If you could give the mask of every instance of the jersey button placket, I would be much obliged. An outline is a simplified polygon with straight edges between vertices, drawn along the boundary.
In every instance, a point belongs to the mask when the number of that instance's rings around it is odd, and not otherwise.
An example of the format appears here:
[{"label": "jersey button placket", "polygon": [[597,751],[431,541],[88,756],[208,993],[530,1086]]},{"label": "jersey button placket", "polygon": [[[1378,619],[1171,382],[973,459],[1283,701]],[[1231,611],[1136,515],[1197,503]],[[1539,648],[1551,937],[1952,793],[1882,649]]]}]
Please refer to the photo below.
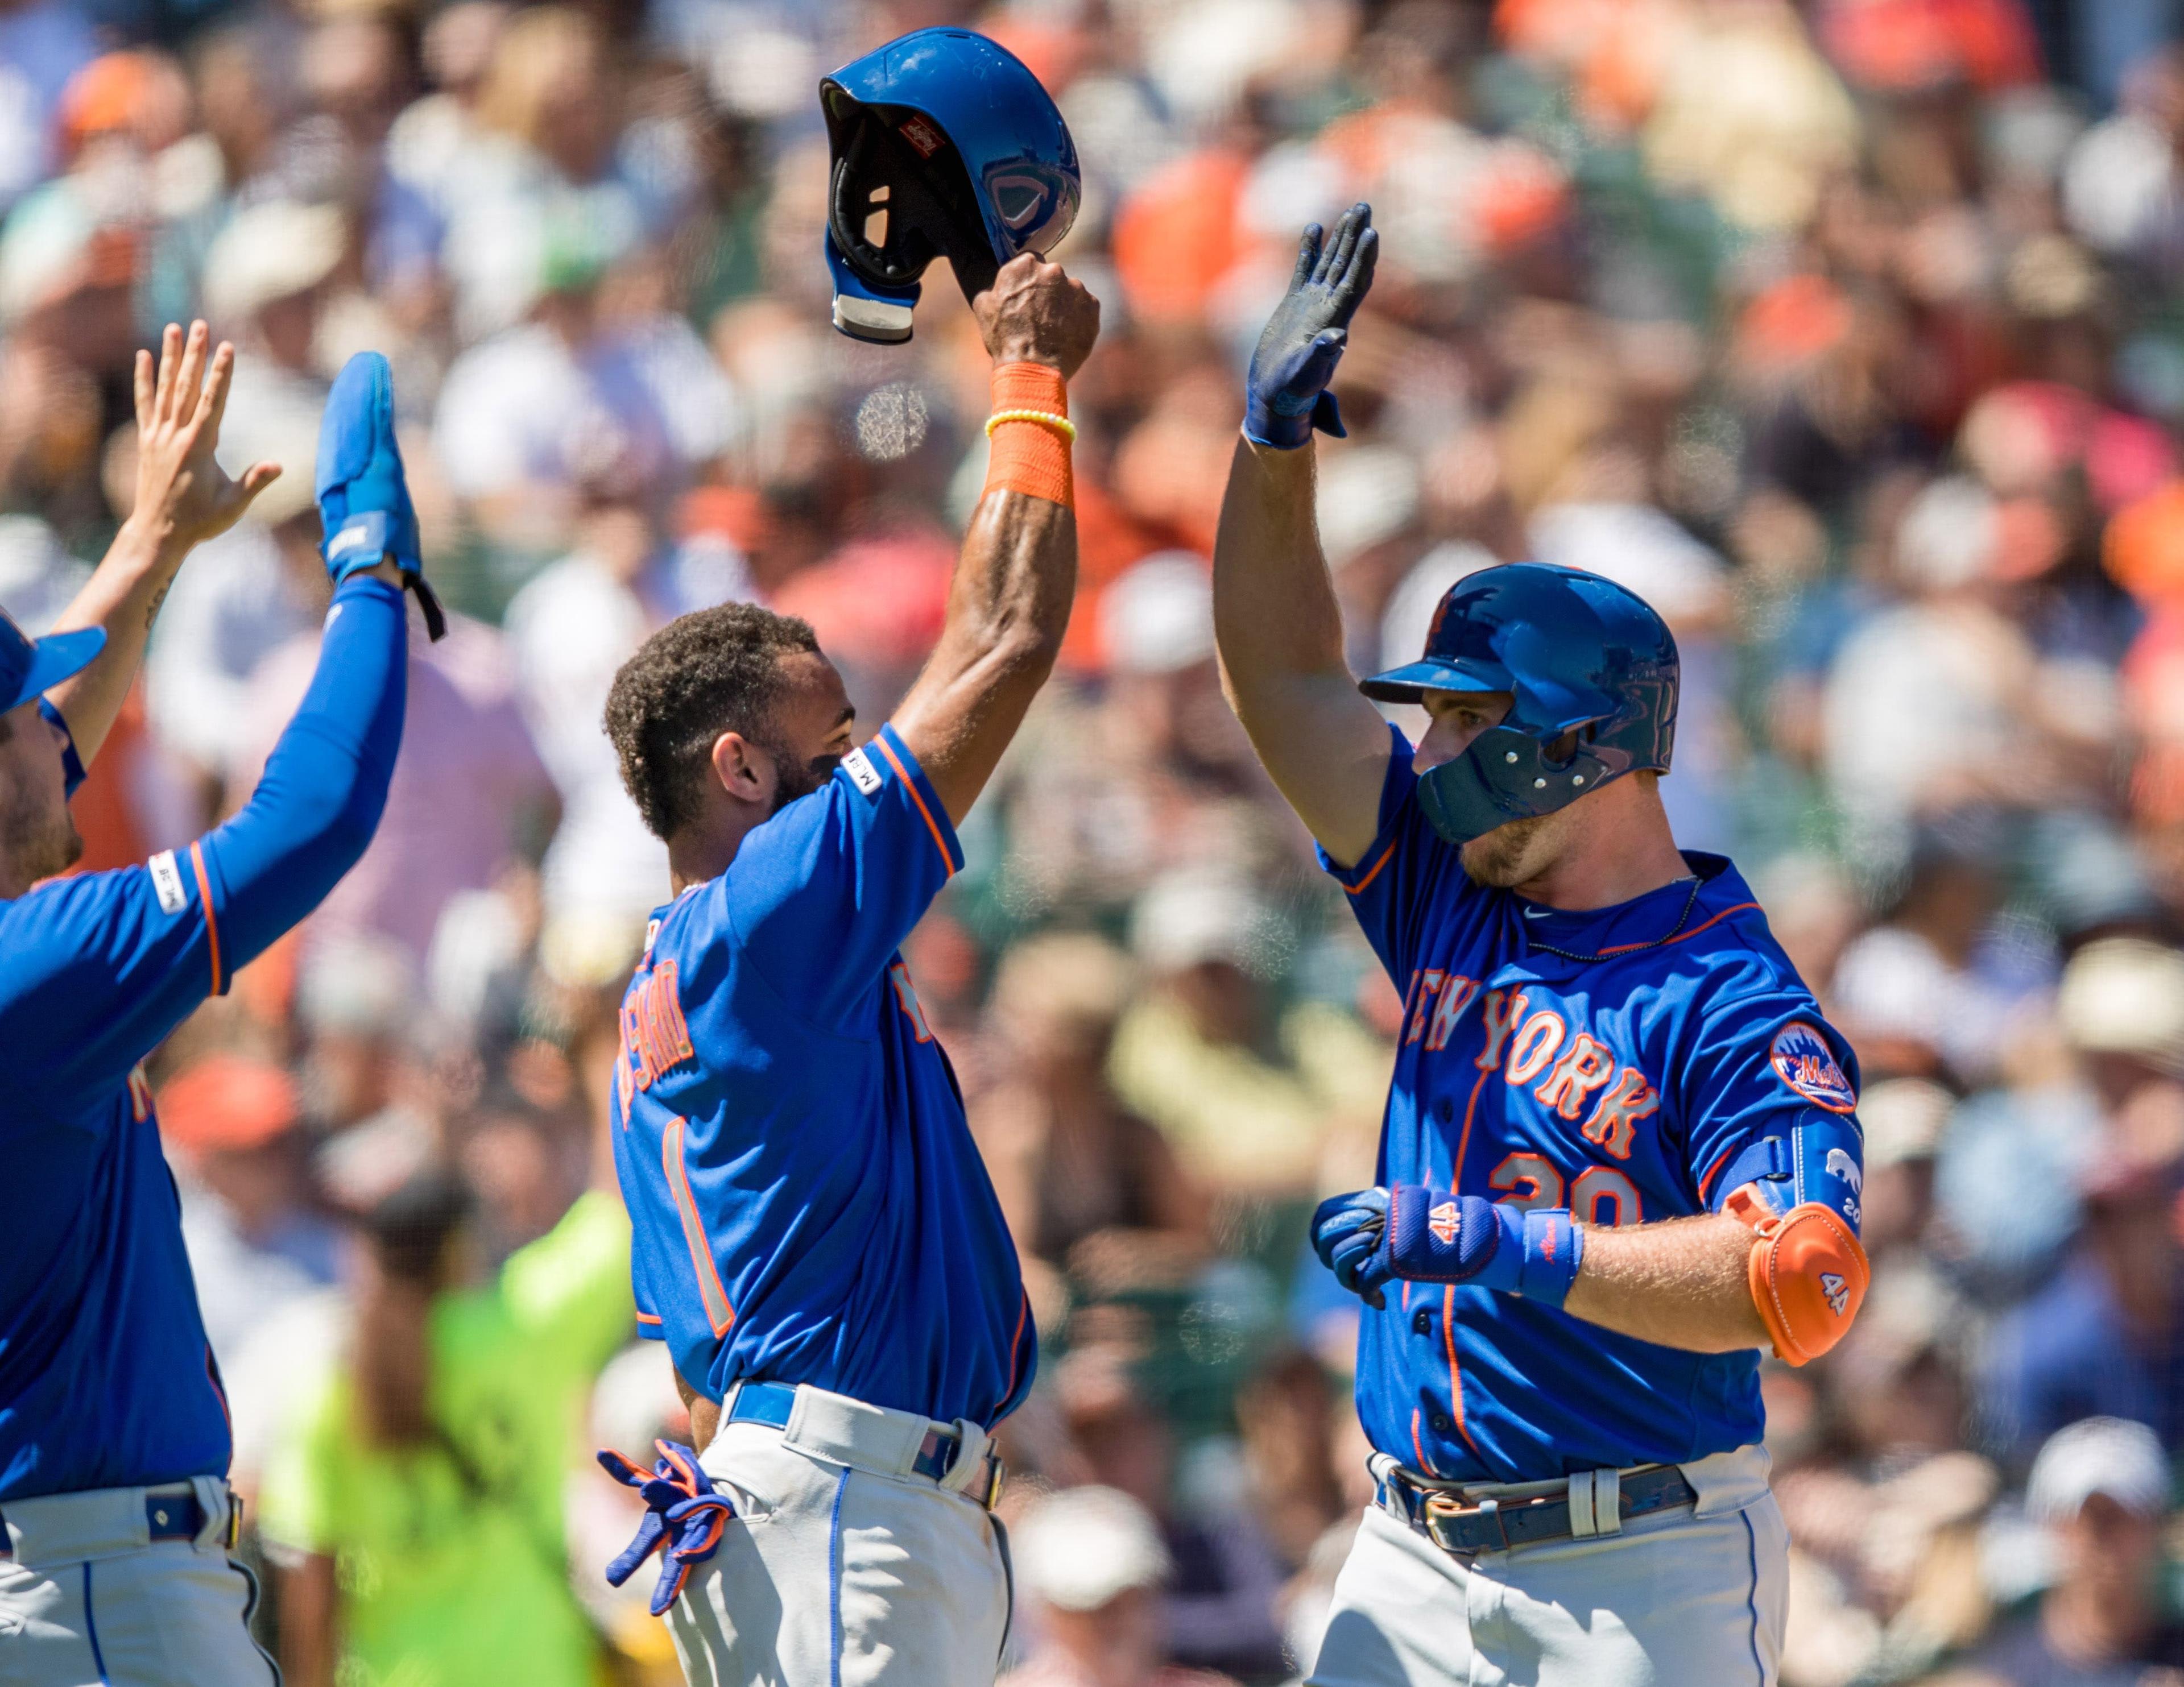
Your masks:
[{"label": "jersey button placket", "polygon": [[1454,1422],[1446,1412],[1436,1411],[1430,1415],[1429,1423],[1436,1434],[1446,1436],[1454,1430]]}]

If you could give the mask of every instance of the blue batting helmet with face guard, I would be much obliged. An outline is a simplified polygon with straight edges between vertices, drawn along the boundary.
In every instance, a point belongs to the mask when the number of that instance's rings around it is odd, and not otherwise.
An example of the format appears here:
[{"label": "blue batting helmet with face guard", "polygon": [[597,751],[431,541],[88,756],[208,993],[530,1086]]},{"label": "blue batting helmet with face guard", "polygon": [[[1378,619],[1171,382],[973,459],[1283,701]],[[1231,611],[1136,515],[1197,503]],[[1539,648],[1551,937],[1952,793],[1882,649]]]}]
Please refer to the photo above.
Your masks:
[{"label": "blue batting helmet with face guard", "polygon": [[1670,766],[1680,665],[1674,637],[1658,614],[1635,594],[1599,576],[1565,567],[1526,563],[1489,567],[1457,582],[1441,599],[1420,660],[1368,678],[1360,688],[1375,700],[1417,703],[1430,690],[1510,693],[1513,700],[1504,720],[1479,733],[1462,754],[1424,775],[1418,799],[1435,831],[1452,843],[1465,843],[1511,821],[1550,814],[1627,772]]},{"label": "blue batting helmet with face guard", "polygon": [[964,29],[928,28],[904,36],[821,81],[820,92],[833,158],[826,253],[834,282],[833,325],[850,337],[883,342],[907,341],[922,273],[936,256],[948,259],[967,300],[991,285],[1000,266],[1026,250],[1045,253],[1067,233],[1080,203],[1080,173],[1074,144],[1051,97],[1024,64],[993,42]]}]

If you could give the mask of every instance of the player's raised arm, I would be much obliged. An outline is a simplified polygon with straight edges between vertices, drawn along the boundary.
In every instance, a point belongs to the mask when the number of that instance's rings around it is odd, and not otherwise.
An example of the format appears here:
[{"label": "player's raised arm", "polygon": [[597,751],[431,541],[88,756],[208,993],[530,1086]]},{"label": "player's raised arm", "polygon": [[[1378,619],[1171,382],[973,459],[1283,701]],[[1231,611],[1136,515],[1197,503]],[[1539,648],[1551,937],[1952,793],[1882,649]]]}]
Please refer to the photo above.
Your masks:
[{"label": "player's raised arm", "polygon": [[[394,441],[388,365],[377,354],[360,354],[344,370],[329,398],[317,472],[334,592],[315,675],[248,803],[229,821],[194,844],[130,869],[47,885],[25,897],[29,883],[64,867],[80,845],[63,810],[50,829],[54,845],[34,859],[0,860],[0,894],[22,897],[13,907],[14,974],[0,996],[0,1047],[49,1046],[43,1081],[65,1093],[123,1073],[209,994],[222,994],[235,972],[307,915],[363,853],[377,826],[401,738],[406,689],[407,633],[403,586],[422,587],[415,530]],[[220,406],[202,401],[187,417],[164,381],[150,404],[139,511],[168,509],[186,537],[218,531],[270,475],[229,484],[212,464]],[[103,732],[135,669],[132,657],[71,692],[65,680],[47,689],[72,732],[79,715]],[[136,649],[142,649],[145,574],[127,570],[109,581],[104,661],[133,625]],[[194,331],[172,385],[185,391],[203,365],[202,331]],[[223,393],[228,359],[223,347],[207,399]]]},{"label": "player's raised arm", "polygon": [[1027,253],[1006,264],[973,306],[993,366],[994,415],[988,429],[992,447],[986,489],[967,532],[952,582],[944,630],[933,654],[894,717],[953,821],[961,821],[988,780],[1052,665],[1066,628],[1075,585],[1076,547],[1066,383],[1088,357],[1099,330],[1099,302],[1057,266]]},{"label": "player's raised arm", "polygon": [[1306,825],[1338,866],[1354,866],[1373,840],[1390,750],[1390,735],[1377,710],[1361,695],[1344,660],[1340,615],[1316,531],[1312,430],[1345,434],[1329,383],[1346,342],[1347,325],[1369,288],[1379,245],[1366,205],[1347,211],[1324,242],[1317,224],[1306,231],[1289,292],[1265,329],[1250,369],[1246,415],[1222,508],[1214,560],[1215,627],[1228,698],[1269,775]]},{"label": "player's raised arm", "polygon": [[149,351],[137,352],[134,372],[137,455],[135,501],[131,513],[99,566],[54,626],[57,633],[98,628],[105,633],[103,647],[88,665],[46,693],[65,723],[77,756],[86,766],[94,759],[124,704],[143,654],[150,627],[184,558],[192,547],[227,530],[281,471],[276,464],[260,462],[235,482],[220,468],[214,456],[233,370],[235,349],[223,341],[208,359],[209,331],[201,320],[185,335],[176,324],[166,326],[156,368]]}]

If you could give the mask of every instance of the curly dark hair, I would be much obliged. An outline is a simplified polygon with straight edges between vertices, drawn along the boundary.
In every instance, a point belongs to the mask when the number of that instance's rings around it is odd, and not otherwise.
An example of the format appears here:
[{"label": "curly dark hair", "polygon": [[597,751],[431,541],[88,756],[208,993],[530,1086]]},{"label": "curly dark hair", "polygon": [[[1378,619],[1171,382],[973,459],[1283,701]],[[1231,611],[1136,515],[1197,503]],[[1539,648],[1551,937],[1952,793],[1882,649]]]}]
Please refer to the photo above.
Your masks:
[{"label": "curly dark hair", "polygon": [[694,817],[716,740],[730,730],[771,747],[773,712],[784,688],[780,664],[784,655],[819,651],[816,636],[807,622],[749,604],[729,603],[683,615],[654,634],[616,672],[605,709],[604,726],[617,753],[622,780],[649,829],[665,840]]}]

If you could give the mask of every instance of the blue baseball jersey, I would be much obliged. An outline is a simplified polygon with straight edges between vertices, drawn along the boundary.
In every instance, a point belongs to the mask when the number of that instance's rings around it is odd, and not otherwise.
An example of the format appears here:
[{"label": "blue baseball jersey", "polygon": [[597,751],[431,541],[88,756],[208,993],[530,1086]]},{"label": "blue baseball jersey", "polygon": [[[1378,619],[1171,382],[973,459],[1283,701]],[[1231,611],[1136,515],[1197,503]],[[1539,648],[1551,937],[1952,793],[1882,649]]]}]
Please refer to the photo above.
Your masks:
[{"label": "blue baseball jersey", "polygon": [[[1352,868],[1326,862],[1406,1003],[1379,1154],[1379,1183],[1418,1183],[1530,1208],[1566,1207],[1591,1226],[1624,1226],[1719,1210],[1731,1191],[1724,1172],[1815,1119],[1854,1150],[1855,1061],[1774,940],[1748,886],[1724,858],[1688,853],[1695,877],[1613,907],[1578,913],[1549,909],[1473,882],[1417,803],[1410,745],[1395,731],[1376,839]],[[1759,1441],[1763,1426],[1757,1350],[1704,1355],[1641,1341],[1522,1298],[1477,1287],[1392,1283],[1384,1311],[1362,1310],[1357,1390],[1362,1421],[1374,1447],[1429,1474],[1469,1480],[1535,1481],[1593,1467],[1686,1461]],[[1831,1154],[1830,1166],[1853,1189],[1863,1170]]]},{"label": "blue baseball jersey", "polygon": [[[162,1152],[151,1092],[139,1062],[188,1014],[307,912],[364,850],[379,816],[401,733],[404,701],[404,612],[398,589],[363,576],[343,584],[330,612],[319,671],[248,805],[205,838],[126,869],[52,880],[0,907],[0,1502],[56,1492],[151,1484],[226,1472],[231,1450],[228,1414],[185,1252],[176,1187]],[[82,775],[71,743],[66,754],[71,793]]]},{"label": "blue baseball jersey", "polygon": [[968,1125],[953,1071],[925,1020],[898,947],[962,860],[950,818],[903,739],[889,727],[844,760],[821,790],[788,804],[746,836],[728,869],[659,910],[623,1004],[614,1100],[616,1166],[633,1225],[632,1273],[641,1332],[664,1339],[683,1380],[715,1400],[743,1379],[811,1384],[886,1407],[991,1426],[1028,1390],[1037,1351],[1016,1250]]}]

